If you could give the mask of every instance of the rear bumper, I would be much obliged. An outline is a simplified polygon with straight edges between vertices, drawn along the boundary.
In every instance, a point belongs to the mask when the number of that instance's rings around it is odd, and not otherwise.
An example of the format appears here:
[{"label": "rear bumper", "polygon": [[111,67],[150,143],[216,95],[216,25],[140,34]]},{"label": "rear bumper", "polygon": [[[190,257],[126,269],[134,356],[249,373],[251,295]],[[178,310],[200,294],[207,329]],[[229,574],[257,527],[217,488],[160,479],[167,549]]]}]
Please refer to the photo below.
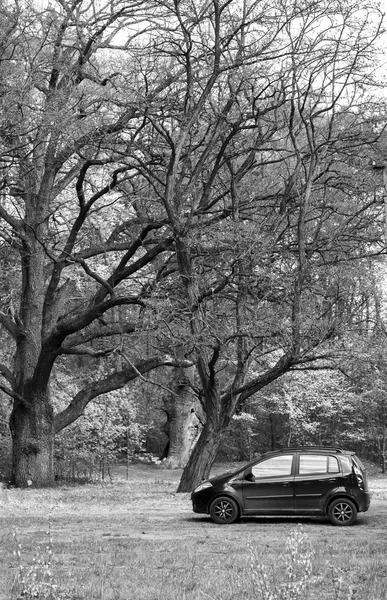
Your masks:
[{"label": "rear bumper", "polygon": [[370,505],[372,494],[371,492],[363,492],[361,500],[359,502],[359,512],[364,512],[368,511]]}]

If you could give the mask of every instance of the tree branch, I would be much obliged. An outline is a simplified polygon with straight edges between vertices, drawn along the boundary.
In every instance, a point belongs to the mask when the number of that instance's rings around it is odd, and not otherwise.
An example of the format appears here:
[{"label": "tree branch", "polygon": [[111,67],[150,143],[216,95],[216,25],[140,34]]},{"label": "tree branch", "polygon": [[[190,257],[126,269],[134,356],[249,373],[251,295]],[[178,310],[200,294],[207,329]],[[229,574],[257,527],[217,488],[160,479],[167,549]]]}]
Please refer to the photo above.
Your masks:
[{"label": "tree branch", "polygon": [[105,325],[98,322],[95,331],[82,331],[82,333],[77,335],[71,336],[63,347],[65,354],[70,352],[66,352],[79,345],[83,346],[89,342],[98,339],[132,333],[136,330],[136,324],[125,322],[124,324],[116,323]]},{"label": "tree branch", "polygon": [[110,354],[114,351],[115,347],[113,347],[104,350],[96,351],[89,347],[82,345],[78,345],[80,346],[69,348],[71,347],[61,347],[60,352],[59,350],[59,355],[81,355],[79,356],[87,355],[93,358],[98,358],[106,356]]},{"label": "tree branch", "polygon": [[12,386],[14,382],[14,378],[12,373],[11,371],[7,366],[2,363],[0,363],[0,375],[2,375],[11,385]]},{"label": "tree branch", "polygon": [[[178,397],[179,395],[171,389],[165,386],[154,381],[152,381],[146,378],[136,367],[129,359],[124,352],[120,351],[119,352],[120,356],[122,356],[129,366],[134,369],[140,379],[146,383],[153,385],[173,395]],[[193,363],[188,364],[184,365],[184,366],[188,367],[189,366],[193,366]],[[186,362],[188,361],[183,361]]]},{"label": "tree branch", "polygon": [[287,372],[294,363],[294,354],[291,352],[282,356],[272,368],[267,370],[259,376],[252,379],[244,385],[237,389],[233,390],[229,390],[222,396],[222,404],[228,401],[229,397],[232,395],[240,395],[239,402],[243,402],[255,393],[273,381],[274,381]]},{"label": "tree branch", "polygon": [[3,312],[0,312],[0,323],[11,335],[14,339],[16,339],[18,331],[17,325],[15,323],[10,317]]},{"label": "tree branch", "polygon": [[[140,270],[154,260],[154,258],[163,252],[169,249],[174,241],[174,237],[169,237],[154,246],[134,262],[128,266],[126,266],[129,254],[131,254],[130,250],[122,260],[114,272],[107,281],[108,285],[115,288],[119,283]],[[98,303],[103,301],[106,296],[107,292],[105,288],[103,288],[96,294],[95,301]]]},{"label": "tree branch", "polygon": [[0,207],[0,218],[1,218],[9,224],[12,228],[16,235],[22,239],[25,239],[22,221],[16,218],[11,215],[1,206]]},{"label": "tree branch", "polygon": [[107,293],[113,296],[114,294],[114,290],[109,284],[109,283],[100,276],[88,266],[86,261],[84,259],[73,257],[69,259],[71,262],[75,262],[81,265],[86,274],[93,279],[99,283],[102,287],[106,289]]},{"label": "tree branch", "polygon": [[57,433],[78,419],[83,413],[88,404],[95,398],[99,396],[124,387],[130,381],[150,371],[163,366],[192,366],[191,361],[177,361],[168,356],[162,357],[154,357],[140,361],[135,364],[129,363],[122,370],[112,373],[105,378],[94,382],[79,391],[67,407],[55,416],[54,421],[55,432]]},{"label": "tree branch", "polygon": [[113,307],[125,305],[136,305],[143,306],[143,303],[136,297],[116,297],[97,304],[92,303],[89,308],[74,316],[64,317],[58,321],[57,325],[51,335],[52,341],[56,338],[61,338],[61,342],[68,336],[85,328]]},{"label": "tree branch", "polygon": [[0,384],[0,390],[2,391],[10,397],[24,405],[25,407],[29,408],[30,406],[26,399],[20,395],[16,393],[11,389],[4,385]]}]

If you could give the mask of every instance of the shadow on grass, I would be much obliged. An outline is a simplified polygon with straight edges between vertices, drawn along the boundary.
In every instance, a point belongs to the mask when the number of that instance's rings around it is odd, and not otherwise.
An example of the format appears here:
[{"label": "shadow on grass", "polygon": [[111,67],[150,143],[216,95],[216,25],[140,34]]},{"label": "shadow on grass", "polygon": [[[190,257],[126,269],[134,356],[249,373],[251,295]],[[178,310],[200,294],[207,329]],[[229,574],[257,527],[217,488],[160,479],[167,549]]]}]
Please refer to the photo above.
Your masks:
[{"label": "shadow on grass", "polygon": [[[239,518],[232,524],[227,527],[240,524],[252,526],[265,525],[285,524],[294,525],[300,525],[307,524],[325,526],[331,528],[333,527],[342,529],[344,527],[334,526],[327,517],[293,516],[252,516]],[[184,519],[184,521],[195,523],[209,524],[215,527],[220,527],[223,525],[219,525],[213,522],[209,516],[198,517],[192,516]],[[365,527],[367,524],[361,518],[351,525],[350,528]]]}]

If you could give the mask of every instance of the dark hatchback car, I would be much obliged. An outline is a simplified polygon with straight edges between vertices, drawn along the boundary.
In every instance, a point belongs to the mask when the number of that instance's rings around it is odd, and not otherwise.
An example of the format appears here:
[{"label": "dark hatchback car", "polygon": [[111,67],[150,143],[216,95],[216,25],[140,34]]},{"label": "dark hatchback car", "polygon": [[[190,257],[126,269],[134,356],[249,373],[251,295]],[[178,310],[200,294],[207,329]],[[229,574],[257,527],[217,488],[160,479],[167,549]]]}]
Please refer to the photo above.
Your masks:
[{"label": "dark hatchback car", "polygon": [[238,470],[209,479],[198,486],[191,495],[194,512],[209,514],[214,522],[220,524],[231,524],[239,517],[251,515],[327,515],[334,525],[351,525],[356,519],[358,512],[365,512],[369,509],[371,495],[368,490],[367,476],[364,467],[354,452],[334,448],[320,447],[296,447],[265,453]]}]

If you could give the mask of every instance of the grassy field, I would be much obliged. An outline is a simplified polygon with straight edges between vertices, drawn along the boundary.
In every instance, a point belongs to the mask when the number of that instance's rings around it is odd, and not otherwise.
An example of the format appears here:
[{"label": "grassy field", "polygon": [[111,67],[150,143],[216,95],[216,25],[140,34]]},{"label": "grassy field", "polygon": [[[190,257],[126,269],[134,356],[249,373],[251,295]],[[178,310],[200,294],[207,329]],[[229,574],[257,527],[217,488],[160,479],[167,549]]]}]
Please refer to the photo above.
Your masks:
[{"label": "grassy field", "polygon": [[192,513],[188,494],[174,494],[180,471],[167,471],[153,466],[132,466],[128,480],[118,472],[112,483],[62,487],[46,490],[0,490],[0,600],[32,599],[61,600],[294,600],[301,597],[310,600],[387,600],[387,477],[371,476],[371,488],[374,494],[369,513],[360,514],[356,524],[348,528],[333,527],[327,519],[297,518],[245,518],[230,526],[217,526],[206,517]]}]

